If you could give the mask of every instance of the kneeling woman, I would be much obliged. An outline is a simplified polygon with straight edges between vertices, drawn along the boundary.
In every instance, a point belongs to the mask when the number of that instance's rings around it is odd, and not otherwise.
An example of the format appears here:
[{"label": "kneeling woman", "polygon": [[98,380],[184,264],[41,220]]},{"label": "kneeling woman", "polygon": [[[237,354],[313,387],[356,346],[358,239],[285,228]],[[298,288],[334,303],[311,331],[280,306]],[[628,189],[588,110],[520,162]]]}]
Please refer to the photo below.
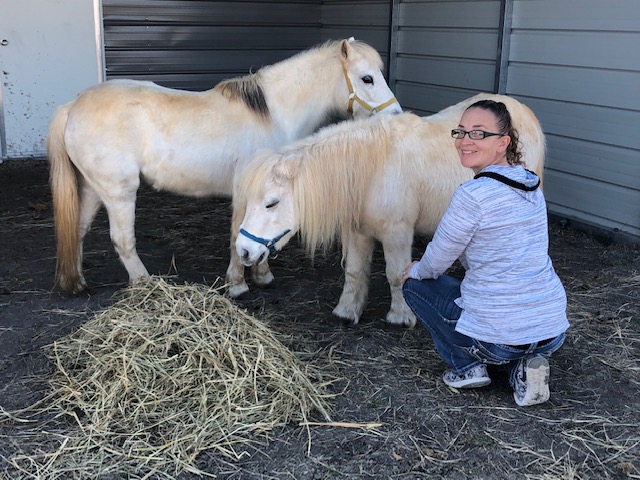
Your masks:
[{"label": "kneeling woman", "polygon": [[[462,165],[472,169],[477,176],[459,187],[421,259],[408,265],[403,273],[403,293],[406,301],[420,322],[431,334],[436,349],[450,368],[442,375],[445,384],[457,388],[471,388],[489,385],[487,364],[507,365],[516,403],[522,407],[542,403],[549,399],[549,356],[562,346],[569,325],[566,313],[566,293],[548,255],[548,225],[546,203],[537,176],[523,167],[518,146],[518,137],[505,104],[483,99],[470,106],[461,117],[459,128],[451,131]],[[460,261],[466,272],[462,282],[443,274],[456,260]]]}]

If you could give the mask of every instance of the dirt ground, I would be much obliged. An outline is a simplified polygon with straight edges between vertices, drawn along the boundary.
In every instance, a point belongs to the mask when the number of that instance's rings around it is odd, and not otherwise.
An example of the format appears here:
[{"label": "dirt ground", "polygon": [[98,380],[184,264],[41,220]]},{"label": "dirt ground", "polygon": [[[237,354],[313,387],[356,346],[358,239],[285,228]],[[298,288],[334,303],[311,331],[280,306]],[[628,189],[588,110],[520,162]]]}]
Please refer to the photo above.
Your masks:
[{"label": "dirt ground", "polygon": [[[290,244],[271,264],[276,281],[271,289],[254,289],[236,302],[258,318],[268,318],[274,328],[293,336],[292,348],[309,351],[315,362],[326,362],[339,380],[329,387],[337,396],[331,401],[332,420],[349,424],[382,424],[372,429],[333,425],[312,427],[309,433],[298,425],[288,425],[263,438],[236,463],[206,454],[199,459],[199,467],[224,479],[543,479],[640,479],[640,249],[579,232],[565,225],[552,224],[550,254],[568,292],[571,327],[565,346],[552,357],[551,398],[546,404],[524,409],[515,406],[503,369],[490,369],[493,383],[484,389],[459,392],[446,387],[440,379],[445,367],[422,329],[391,328],[382,321],[390,303],[382,255],[376,251],[368,306],[358,326],[345,325],[330,314],[340,295],[343,278],[337,251],[311,262],[297,244]],[[126,286],[127,276],[109,242],[106,215],[101,212],[85,245],[85,274],[91,286],[91,293],[73,297],[53,289],[55,250],[47,165],[42,159],[0,163],[0,407],[4,413],[27,407],[47,395],[47,378],[53,369],[41,347],[67,335],[113,301],[113,294]],[[174,280],[212,284],[225,275],[228,259],[230,201],[218,199],[188,199],[143,189],[139,197],[136,228],[139,254],[152,274],[173,275]],[[8,466],[11,457],[30,448],[31,438],[10,422],[0,422],[0,471],[8,478],[24,478]],[[421,255],[426,239],[416,239],[415,256]]]}]

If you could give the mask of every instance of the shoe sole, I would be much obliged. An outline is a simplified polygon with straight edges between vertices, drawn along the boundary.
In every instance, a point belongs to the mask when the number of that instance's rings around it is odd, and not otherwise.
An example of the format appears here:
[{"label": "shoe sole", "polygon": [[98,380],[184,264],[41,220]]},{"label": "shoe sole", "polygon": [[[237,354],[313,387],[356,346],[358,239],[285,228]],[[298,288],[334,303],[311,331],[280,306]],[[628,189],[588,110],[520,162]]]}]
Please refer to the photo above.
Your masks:
[{"label": "shoe sole", "polygon": [[443,380],[445,384],[451,387],[459,389],[477,388],[486,386],[491,383],[491,378],[482,378],[480,379],[470,380],[461,382],[453,383],[449,383]]},{"label": "shoe sole", "polygon": [[538,356],[527,361],[526,370],[526,376],[527,390],[525,396],[519,400],[514,391],[514,398],[518,406],[529,406],[544,403],[550,398],[549,381],[550,371],[548,362],[544,357]]}]

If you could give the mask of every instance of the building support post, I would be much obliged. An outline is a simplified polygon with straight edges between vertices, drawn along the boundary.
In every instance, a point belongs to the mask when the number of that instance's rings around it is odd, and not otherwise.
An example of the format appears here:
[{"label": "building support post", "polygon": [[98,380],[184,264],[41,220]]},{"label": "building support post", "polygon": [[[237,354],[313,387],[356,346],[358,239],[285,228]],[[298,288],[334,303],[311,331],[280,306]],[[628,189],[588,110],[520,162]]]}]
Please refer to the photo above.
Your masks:
[{"label": "building support post", "polygon": [[387,81],[391,90],[395,93],[396,89],[397,75],[398,36],[399,10],[399,6],[400,0],[391,0],[390,4],[389,27],[389,42],[387,68]]},{"label": "building support post", "polygon": [[501,0],[500,13],[500,23],[499,27],[494,86],[494,92],[501,94],[506,94],[507,88],[508,71],[511,33],[512,28],[513,6],[513,0]]}]

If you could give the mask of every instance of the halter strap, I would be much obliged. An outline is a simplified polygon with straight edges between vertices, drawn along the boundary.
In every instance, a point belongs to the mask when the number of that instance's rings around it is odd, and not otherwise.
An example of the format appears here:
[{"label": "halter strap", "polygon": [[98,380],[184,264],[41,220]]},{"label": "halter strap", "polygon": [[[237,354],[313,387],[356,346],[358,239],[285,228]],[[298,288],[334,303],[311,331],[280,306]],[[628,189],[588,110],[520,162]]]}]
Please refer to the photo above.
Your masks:
[{"label": "halter strap", "polygon": [[[474,176],[474,180],[481,177],[486,177],[491,178],[507,185],[511,187],[525,191],[533,191],[537,189],[540,185],[540,181],[539,177],[536,184],[532,186],[527,186],[495,172],[480,172]],[[527,171],[535,175],[535,173],[529,170],[525,170]]]},{"label": "halter strap", "polygon": [[275,245],[280,240],[292,230],[288,229],[278,236],[272,239],[267,239],[260,237],[255,236],[250,233],[244,229],[241,228],[239,233],[254,241],[267,247],[269,250],[271,256],[274,257],[276,256],[278,252]]},{"label": "halter strap", "polygon": [[348,75],[346,67],[344,63],[342,65],[344,75],[347,85],[349,92],[349,101],[347,110],[350,115],[353,115],[353,107],[354,101],[357,101],[358,103],[372,114],[374,114],[386,108],[394,103],[398,102],[395,96],[392,96],[390,99],[374,108],[358,96],[355,92],[351,81]]}]

